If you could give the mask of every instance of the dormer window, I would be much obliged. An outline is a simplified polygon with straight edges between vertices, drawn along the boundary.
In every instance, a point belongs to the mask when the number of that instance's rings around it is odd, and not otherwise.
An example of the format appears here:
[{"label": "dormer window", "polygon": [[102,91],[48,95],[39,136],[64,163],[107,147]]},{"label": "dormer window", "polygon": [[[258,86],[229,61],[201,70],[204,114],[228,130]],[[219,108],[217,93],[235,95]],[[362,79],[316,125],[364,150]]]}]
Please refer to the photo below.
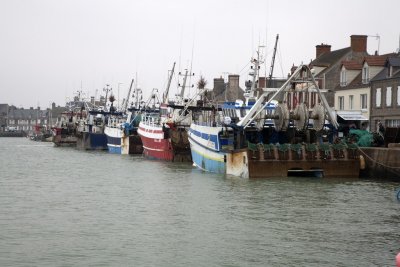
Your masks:
[{"label": "dormer window", "polygon": [[390,66],[388,68],[388,78],[392,77],[393,73],[393,68],[394,67]]},{"label": "dormer window", "polygon": [[362,83],[365,84],[369,83],[369,67],[367,63],[365,63],[362,69]]},{"label": "dormer window", "polygon": [[346,71],[345,67],[342,67],[340,75],[340,86],[343,87],[347,85],[347,82]]}]

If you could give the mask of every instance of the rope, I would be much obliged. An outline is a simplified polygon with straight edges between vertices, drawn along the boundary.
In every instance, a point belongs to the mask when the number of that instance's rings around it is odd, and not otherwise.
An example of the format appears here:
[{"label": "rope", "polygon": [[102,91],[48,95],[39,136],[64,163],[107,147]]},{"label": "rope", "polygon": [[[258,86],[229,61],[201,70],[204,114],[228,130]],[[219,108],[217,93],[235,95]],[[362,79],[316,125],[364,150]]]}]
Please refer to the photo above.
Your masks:
[{"label": "rope", "polygon": [[359,148],[358,149],[359,151],[369,159],[374,162],[386,168],[393,169],[400,169],[400,167],[395,167],[389,166],[385,164],[379,162],[375,160],[369,156],[363,151]]}]

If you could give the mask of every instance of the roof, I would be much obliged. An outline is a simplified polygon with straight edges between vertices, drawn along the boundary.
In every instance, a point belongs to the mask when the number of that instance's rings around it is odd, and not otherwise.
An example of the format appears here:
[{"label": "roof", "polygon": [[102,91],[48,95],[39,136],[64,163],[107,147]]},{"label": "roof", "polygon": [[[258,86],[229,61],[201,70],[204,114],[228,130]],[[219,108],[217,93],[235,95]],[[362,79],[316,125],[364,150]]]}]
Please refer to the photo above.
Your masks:
[{"label": "roof", "polygon": [[362,73],[360,72],[350,83],[345,86],[340,86],[340,84],[334,89],[337,90],[342,90],[351,89],[364,88],[368,86],[368,85],[362,83]]},{"label": "roof", "polygon": [[8,114],[8,118],[13,119],[33,119],[47,117],[48,110],[28,109],[10,109],[10,110]]},{"label": "roof", "polygon": [[388,70],[387,68],[383,68],[377,75],[370,80],[373,81],[382,80],[387,78]]},{"label": "roof", "polygon": [[322,55],[314,60],[310,63],[313,66],[317,66],[328,67],[332,65],[342,58],[351,51],[351,47],[346,47],[348,48],[345,48],[322,54]]},{"label": "roof", "polygon": [[359,61],[355,60],[350,60],[348,61],[344,61],[342,62],[342,66],[343,66],[348,70],[360,70],[362,69],[362,65]]},{"label": "roof", "polygon": [[387,55],[383,55],[379,56],[367,56],[364,58],[364,62],[365,62],[370,66],[384,66],[386,61],[388,57]]},{"label": "roof", "polygon": [[391,66],[396,67],[400,67],[400,57],[390,57],[387,59],[387,63]]}]

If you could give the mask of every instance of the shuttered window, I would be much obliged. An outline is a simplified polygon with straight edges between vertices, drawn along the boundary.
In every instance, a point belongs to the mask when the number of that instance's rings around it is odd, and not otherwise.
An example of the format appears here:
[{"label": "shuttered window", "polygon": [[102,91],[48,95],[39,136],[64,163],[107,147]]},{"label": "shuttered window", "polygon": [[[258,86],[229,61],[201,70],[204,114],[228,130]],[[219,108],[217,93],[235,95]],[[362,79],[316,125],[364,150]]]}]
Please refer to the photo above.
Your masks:
[{"label": "shuttered window", "polygon": [[376,91],[376,107],[381,107],[381,88],[377,88]]},{"label": "shuttered window", "polygon": [[386,106],[388,106],[388,107],[392,105],[392,89],[391,87],[387,87],[386,90]]}]

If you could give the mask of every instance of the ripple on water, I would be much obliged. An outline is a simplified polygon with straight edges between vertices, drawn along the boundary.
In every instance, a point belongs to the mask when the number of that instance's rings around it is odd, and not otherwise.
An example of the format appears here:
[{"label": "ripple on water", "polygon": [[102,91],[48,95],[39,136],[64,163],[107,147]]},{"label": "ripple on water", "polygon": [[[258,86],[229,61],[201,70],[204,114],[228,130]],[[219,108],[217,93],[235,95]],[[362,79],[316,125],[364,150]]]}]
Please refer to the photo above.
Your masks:
[{"label": "ripple on water", "polygon": [[235,177],[205,173],[186,163],[170,163],[147,160],[140,156],[124,156],[95,151],[81,151],[71,148],[58,148],[46,143],[37,143],[21,138],[0,138],[1,175],[0,180],[0,266],[255,266],[392,266],[395,255],[399,252],[400,228],[399,203],[395,198],[395,191],[400,185],[395,183],[360,180],[315,179],[301,178],[283,178],[248,180]]}]

